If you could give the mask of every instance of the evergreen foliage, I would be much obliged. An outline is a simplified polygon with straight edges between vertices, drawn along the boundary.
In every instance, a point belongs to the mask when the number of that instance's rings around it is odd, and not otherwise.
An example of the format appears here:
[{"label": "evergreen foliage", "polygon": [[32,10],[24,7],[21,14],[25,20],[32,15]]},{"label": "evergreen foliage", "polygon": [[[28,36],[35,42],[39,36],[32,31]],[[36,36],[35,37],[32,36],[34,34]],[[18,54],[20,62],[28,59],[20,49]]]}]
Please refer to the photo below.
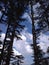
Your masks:
[{"label": "evergreen foliage", "polygon": [[[24,21],[26,20],[21,17],[29,5],[30,5],[31,10],[30,8],[31,13],[32,27],[33,42],[32,46],[31,44],[33,51],[34,49],[34,63],[35,61],[34,65],[42,65],[41,62],[42,64],[41,59],[43,58],[42,51],[38,45],[37,43],[37,39],[40,34],[40,32],[45,31],[46,28],[46,31],[49,30],[48,27],[49,29],[49,1],[47,0],[32,0],[34,1],[30,0],[22,0],[24,1],[20,0],[1,0],[0,3],[0,10],[1,14],[0,19],[0,23],[4,23],[4,24],[8,25],[5,38],[4,40],[3,49],[1,50],[0,63],[1,61],[0,65],[9,65],[10,61],[11,53],[13,44],[13,40],[15,36],[18,40],[19,39],[21,38],[17,35],[20,35],[20,30],[21,32],[23,28],[24,30],[24,26],[22,25],[21,24],[22,21]],[[36,8],[36,9],[38,16],[36,16],[34,17],[35,12],[34,11],[33,6],[34,8],[34,4],[35,6],[38,2],[40,5],[41,6]],[[34,27],[36,26],[35,23],[39,24],[38,25],[38,28]],[[17,64],[19,65],[19,63]]]}]

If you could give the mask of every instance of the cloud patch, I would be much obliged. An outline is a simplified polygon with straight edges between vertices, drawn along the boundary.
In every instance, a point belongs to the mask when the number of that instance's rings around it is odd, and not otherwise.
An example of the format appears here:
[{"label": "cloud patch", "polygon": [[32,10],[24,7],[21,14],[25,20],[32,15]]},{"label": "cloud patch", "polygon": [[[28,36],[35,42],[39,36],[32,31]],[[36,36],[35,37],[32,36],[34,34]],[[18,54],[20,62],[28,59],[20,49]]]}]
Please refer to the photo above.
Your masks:
[{"label": "cloud patch", "polygon": [[47,50],[48,45],[49,47],[49,34],[48,33],[49,31],[45,33],[41,33],[39,37],[39,40],[38,41],[41,48],[45,53]]}]

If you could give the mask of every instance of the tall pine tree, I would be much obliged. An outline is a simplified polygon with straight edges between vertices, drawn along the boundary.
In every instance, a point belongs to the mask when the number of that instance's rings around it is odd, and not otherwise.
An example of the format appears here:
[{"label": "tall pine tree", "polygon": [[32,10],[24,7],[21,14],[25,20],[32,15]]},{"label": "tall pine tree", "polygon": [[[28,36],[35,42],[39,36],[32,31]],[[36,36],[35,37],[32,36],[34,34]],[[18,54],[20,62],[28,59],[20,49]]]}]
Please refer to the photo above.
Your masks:
[{"label": "tall pine tree", "polygon": [[[16,35],[18,35],[20,31],[19,30],[20,27],[20,30],[24,28],[24,26],[20,25],[19,19],[20,20],[22,19],[20,17],[22,13],[24,7],[22,5],[20,8],[20,4],[17,2],[18,3],[16,8],[15,2],[14,2],[11,0],[5,1],[7,0],[3,1],[4,4],[7,9],[8,6],[8,13],[5,9],[6,13],[4,12],[2,12],[8,16],[8,20],[5,22],[2,18],[4,17],[1,17],[1,21],[2,19],[5,23],[9,23],[8,24],[6,35],[4,41],[3,48],[1,54],[1,60],[0,58],[1,65],[9,65],[11,52],[13,44],[13,40],[15,36],[18,38],[20,38]],[[15,35],[15,29],[18,34]]]}]

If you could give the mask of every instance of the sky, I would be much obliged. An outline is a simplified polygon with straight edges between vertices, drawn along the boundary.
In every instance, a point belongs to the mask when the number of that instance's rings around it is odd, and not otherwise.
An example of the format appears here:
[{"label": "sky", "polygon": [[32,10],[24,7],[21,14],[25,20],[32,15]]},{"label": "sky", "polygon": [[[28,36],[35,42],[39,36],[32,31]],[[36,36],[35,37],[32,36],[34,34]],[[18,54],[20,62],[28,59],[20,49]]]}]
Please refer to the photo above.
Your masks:
[{"label": "sky", "polygon": [[[28,14],[26,13],[24,13],[23,17],[26,18],[27,21],[24,22],[25,26],[24,30],[21,32],[21,36],[19,36],[23,39],[21,40],[17,40],[15,37],[14,40],[13,44],[14,54],[17,55],[21,55],[22,54],[25,58],[24,59],[24,63],[21,65],[29,65],[33,63],[33,59],[35,58],[32,59],[31,57],[33,53],[32,48],[31,50],[30,44],[34,43],[33,42],[32,36],[33,38],[32,33],[32,23],[30,18]],[[49,31],[46,32],[42,33],[44,32],[40,32],[39,40],[37,41],[41,44],[39,44],[42,50],[45,52],[47,51],[47,47],[49,46]],[[4,41],[2,40],[4,40],[7,27],[5,24],[0,24],[0,29],[2,29],[1,37],[0,40]],[[36,5],[39,6],[39,3]],[[0,11],[0,15],[1,17],[1,13]],[[37,7],[35,6],[34,6],[35,8]],[[34,8],[34,10],[35,10],[35,9]]]},{"label": "sky", "polygon": [[[31,20],[30,20],[28,15],[24,17],[26,17],[26,20],[28,17],[28,22],[23,23],[26,25],[26,26],[22,32],[21,31],[21,36],[19,36],[23,39],[22,40],[18,40],[15,38],[14,37],[13,48],[15,49],[14,52],[15,55],[21,55],[21,54],[25,57],[24,60],[24,64],[22,65],[28,65],[32,64],[32,60],[33,61],[31,57],[33,53],[31,48],[30,45],[30,43],[31,45],[33,40],[32,37],[32,32],[31,34],[32,30],[32,27]],[[39,38],[38,42],[41,44],[39,44],[41,48],[44,52],[46,51],[48,46],[49,46],[49,31],[48,31],[44,33],[41,32]],[[2,29],[1,37],[0,40],[4,41],[2,40],[4,40],[7,27],[6,25],[2,24],[0,24],[0,29]],[[26,12],[25,15],[27,14]]]}]

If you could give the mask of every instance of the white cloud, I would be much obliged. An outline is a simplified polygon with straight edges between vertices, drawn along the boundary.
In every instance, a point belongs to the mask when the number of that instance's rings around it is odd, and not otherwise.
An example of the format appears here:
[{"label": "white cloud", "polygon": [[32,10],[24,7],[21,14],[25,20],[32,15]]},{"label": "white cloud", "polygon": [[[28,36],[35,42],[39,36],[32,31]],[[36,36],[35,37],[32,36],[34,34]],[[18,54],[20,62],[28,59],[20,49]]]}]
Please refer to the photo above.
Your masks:
[{"label": "white cloud", "polygon": [[32,43],[32,34],[26,31],[28,29],[24,28],[26,29],[22,32],[23,36],[25,36],[26,40],[27,41],[31,41]]},{"label": "white cloud", "polygon": [[2,33],[0,39],[2,41],[3,41],[5,37],[5,33]]},{"label": "white cloud", "polygon": [[32,34],[27,32],[26,35],[26,37],[30,40],[32,40]]},{"label": "white cloud", "polygon": [[49,45],[49,37],[48,32],[44,33],[40,33],[42,34],[38,37],[41,38],[37,41],[41,44],[39,44],[41,48],[41,50],[42,48],[45,53],[47,49],[47,48]]},{"label": "white cloud", "polygon": [[22,54],[18,52],[14,47],[13,49],[14,55],[22,55]]},{"label": "white cloud", "polygon": [[2,14],[1,10],[0,13],[0,19],[2,15]]},{"label": "white cloud", "polygon": [[24,40],[25,42],[26,38],[24,35],[23,35],[21,36],[22,40]]},{"label": "white cloud", "polygon": [[26,54],[31,53],[33,52],[31,52],[32,50],[30,46],[28,41],[27,43],[26,39],[25,41],[23,40],[19,40],[17,41],[15,37],[13,46],[19,51],[24,54],[28,53]]},{"label": "white cloud", "polygon": [[32,24],[32,22],[29,14],[28,13],[24,13],[22,17],[22,18],[26,18],[27,21]]},{"label": "white cloud", "polygon": [[49,40],[49,35],[42,34],[39,36],[40,38],[39,42],[40,41],[41,41],[45,43],[48,43],[49,42],[48,38]]},{"label": "white cloud", "polygon": [[25,41],[26,39],[26,38],[23,34],[20,36],[18,36],[22,38],[21,39]]},{"label": "white cloud", "polygon": [[[19,40],[17,41],[15,37],[14,42],[13,46],[16,48],[17,51],[21,52],[21,54],[25,57],[24,61],[24,65],[27,64],[27,65],[31,64],[32,62],[31,55],[32,57],[32,50],[30,46],[29,45],[30,43],[26,41],[28,40],[23,41],[25,40]],[[30,60],[31,60],[31,61],[30,62]],[[28,63],[29,61],[29,64]]]},{"label": "white cloud", "polygon": [[28,45],[24,48],[26,48],[27,52],[32,53],[32,49],[31,49],[30,45]]}]

